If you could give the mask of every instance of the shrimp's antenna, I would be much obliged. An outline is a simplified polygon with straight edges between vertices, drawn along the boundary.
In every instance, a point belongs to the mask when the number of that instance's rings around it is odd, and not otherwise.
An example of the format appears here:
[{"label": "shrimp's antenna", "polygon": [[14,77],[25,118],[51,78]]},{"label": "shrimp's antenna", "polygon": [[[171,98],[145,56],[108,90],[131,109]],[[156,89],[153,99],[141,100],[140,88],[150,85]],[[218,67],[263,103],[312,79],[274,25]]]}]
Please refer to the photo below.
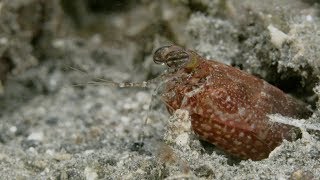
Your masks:
[{"label": "shrimp's antenna", "polygon": [[88,85],[99,86],[109,86],[121,88],[130,88],[134,87],[141,88],[147,88],[151,90],[151,98],[144,120],[144,124],[141,132],[138,136],[138,142],[133,144],[135,145],[131,148],[131,149],[135,151],[139,150],[143,145],[146,137],[145,135],[149,117],[153,107],[155,105],[154,103],[157,96],[159,95],[160,89],[164,83],[166,83],[176,77],[172,76],[170,76],[170,71],[166,71],[154,78],[146,81],[140,82],[122,82],[118,83],[111,80],[107,80],[102,78],[92,78],[89,73],[84,70],[70,66],[67,67],[70,69],[76,71],[92,79],[91,81],[85,83],[79,84],[75,84],[72,86],[84,86]]},{"label": "shrimp's antenna", "polygon": [[[102,78],[92,78],[92,80],[88,82],[84,83],[73,84],[75,85],[73,86],[84,86],[88,85],[99,86],[109,86],[121,88],[133,87],[142,88],[155,88],[151,85],[153,84],[157,81],[158,77],[155,78],[147,81],[139,82],[115,82],[111,80],[107,80]],[[89,76],[89,73],[83,70],[81,70],[77,68],[69,66],[70,69],[81,73],[82,74],[86,75],[84,76]]]}]

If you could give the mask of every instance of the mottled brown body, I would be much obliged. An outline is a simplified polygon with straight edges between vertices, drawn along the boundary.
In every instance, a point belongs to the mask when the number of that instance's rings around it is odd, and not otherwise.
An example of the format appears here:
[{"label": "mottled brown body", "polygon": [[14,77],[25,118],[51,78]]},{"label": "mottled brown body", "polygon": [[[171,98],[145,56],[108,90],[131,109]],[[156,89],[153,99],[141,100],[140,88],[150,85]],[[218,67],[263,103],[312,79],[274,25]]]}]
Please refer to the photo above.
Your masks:
[{"label": "mottled brown body", "polygon": [[[267,115],[276,113],[286,116],[298,118],[305,117],[308,111],[305,106],[292,97],[287,95],[277,88],[264,81],[238,69],[225,65],[215,61],[206,60],[194,52],[189,50],[185,50],[177,46],[166,46],[158,50],[154,56],[154,60],[158,63],[165,63],[169,66],[175,68],[172,72],[167,75],[169,79],[165,85],[165,91],[163,94],[163,98],[170,112],[180,109],[188,110],[192,120],[192,128],[197,135],[202,139],[214,144],[218,147],[231,154],[240,158],[245,159],[259,160],[267,157],[271,151],[281,143],[283,139],[294,140],[297,136],[297,129],[291,126],[272,122],[269,121]],[[182,61],[179,56],[171,56],[175,54],[181,54]]]}]

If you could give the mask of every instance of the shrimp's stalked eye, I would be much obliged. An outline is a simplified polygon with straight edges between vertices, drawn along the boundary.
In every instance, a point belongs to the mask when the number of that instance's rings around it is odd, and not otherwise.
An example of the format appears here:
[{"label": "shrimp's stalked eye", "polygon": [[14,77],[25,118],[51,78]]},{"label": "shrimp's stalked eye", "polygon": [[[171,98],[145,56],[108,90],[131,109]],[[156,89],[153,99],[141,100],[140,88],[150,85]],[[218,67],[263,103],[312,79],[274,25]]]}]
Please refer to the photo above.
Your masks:
[{"label": "shrimp's stalked eye", "polygon": [[189,62],[190,56],[188,52],[184,49],[178,46],[171,45],[173,46],[165,46],[160,48],[156,50],[154,54],[153,59],[156,64],[165,64],[169,67],[171,67],[175,68],[185,64],[185,63]]}]

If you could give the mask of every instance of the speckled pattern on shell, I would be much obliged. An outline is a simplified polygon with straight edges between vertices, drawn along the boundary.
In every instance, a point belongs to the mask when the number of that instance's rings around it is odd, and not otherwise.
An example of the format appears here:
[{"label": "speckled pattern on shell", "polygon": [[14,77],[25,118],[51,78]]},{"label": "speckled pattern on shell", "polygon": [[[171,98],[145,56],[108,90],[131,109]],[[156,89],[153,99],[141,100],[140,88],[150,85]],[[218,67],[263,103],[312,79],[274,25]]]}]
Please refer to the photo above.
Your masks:
[{"label": "speckled pattern on shell", "polygon": [[[174,71],[168,74],[169,79],[165,85],[165,91],[162,95],[170,113],[178,109],[183,109],[188,110],[191,117],[193,131],[202,139],[214,144],[218,147],[232,155],[242,159],[260,160],[268,157],[269,153],[285,139],[290,141],[296,139],[299,131],[298,129],[288,125],[270,122],[267,115],[277,113],[286,116],[298,118],[304,117],[309,112],[306,107],[295,99],[265,81],[247,73],[215,61],[204,59],[193,51],[181,49],[177,51],[185,51],[194,62],[192,65],[188,62],[180,66]],[[168,50],[169,52],[171,47],[177,48],[177,46],[169,46]]]}]

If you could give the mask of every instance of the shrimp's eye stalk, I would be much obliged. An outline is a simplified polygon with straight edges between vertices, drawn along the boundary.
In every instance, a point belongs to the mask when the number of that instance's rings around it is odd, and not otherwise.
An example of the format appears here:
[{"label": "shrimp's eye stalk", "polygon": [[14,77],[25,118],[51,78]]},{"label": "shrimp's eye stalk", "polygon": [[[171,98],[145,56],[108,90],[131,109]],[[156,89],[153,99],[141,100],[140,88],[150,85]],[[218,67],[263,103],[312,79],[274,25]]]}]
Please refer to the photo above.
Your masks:
[{"label": "shrimp's eye stalk", "polygon": [[178,46],[173,45],[171,46],[166,46],[162,47],[155,51],[153,58],[154,62],[157,64],[165,64],[169,67],[177,68],[189,61],[189,56],[188,52],[184,49]]}]

